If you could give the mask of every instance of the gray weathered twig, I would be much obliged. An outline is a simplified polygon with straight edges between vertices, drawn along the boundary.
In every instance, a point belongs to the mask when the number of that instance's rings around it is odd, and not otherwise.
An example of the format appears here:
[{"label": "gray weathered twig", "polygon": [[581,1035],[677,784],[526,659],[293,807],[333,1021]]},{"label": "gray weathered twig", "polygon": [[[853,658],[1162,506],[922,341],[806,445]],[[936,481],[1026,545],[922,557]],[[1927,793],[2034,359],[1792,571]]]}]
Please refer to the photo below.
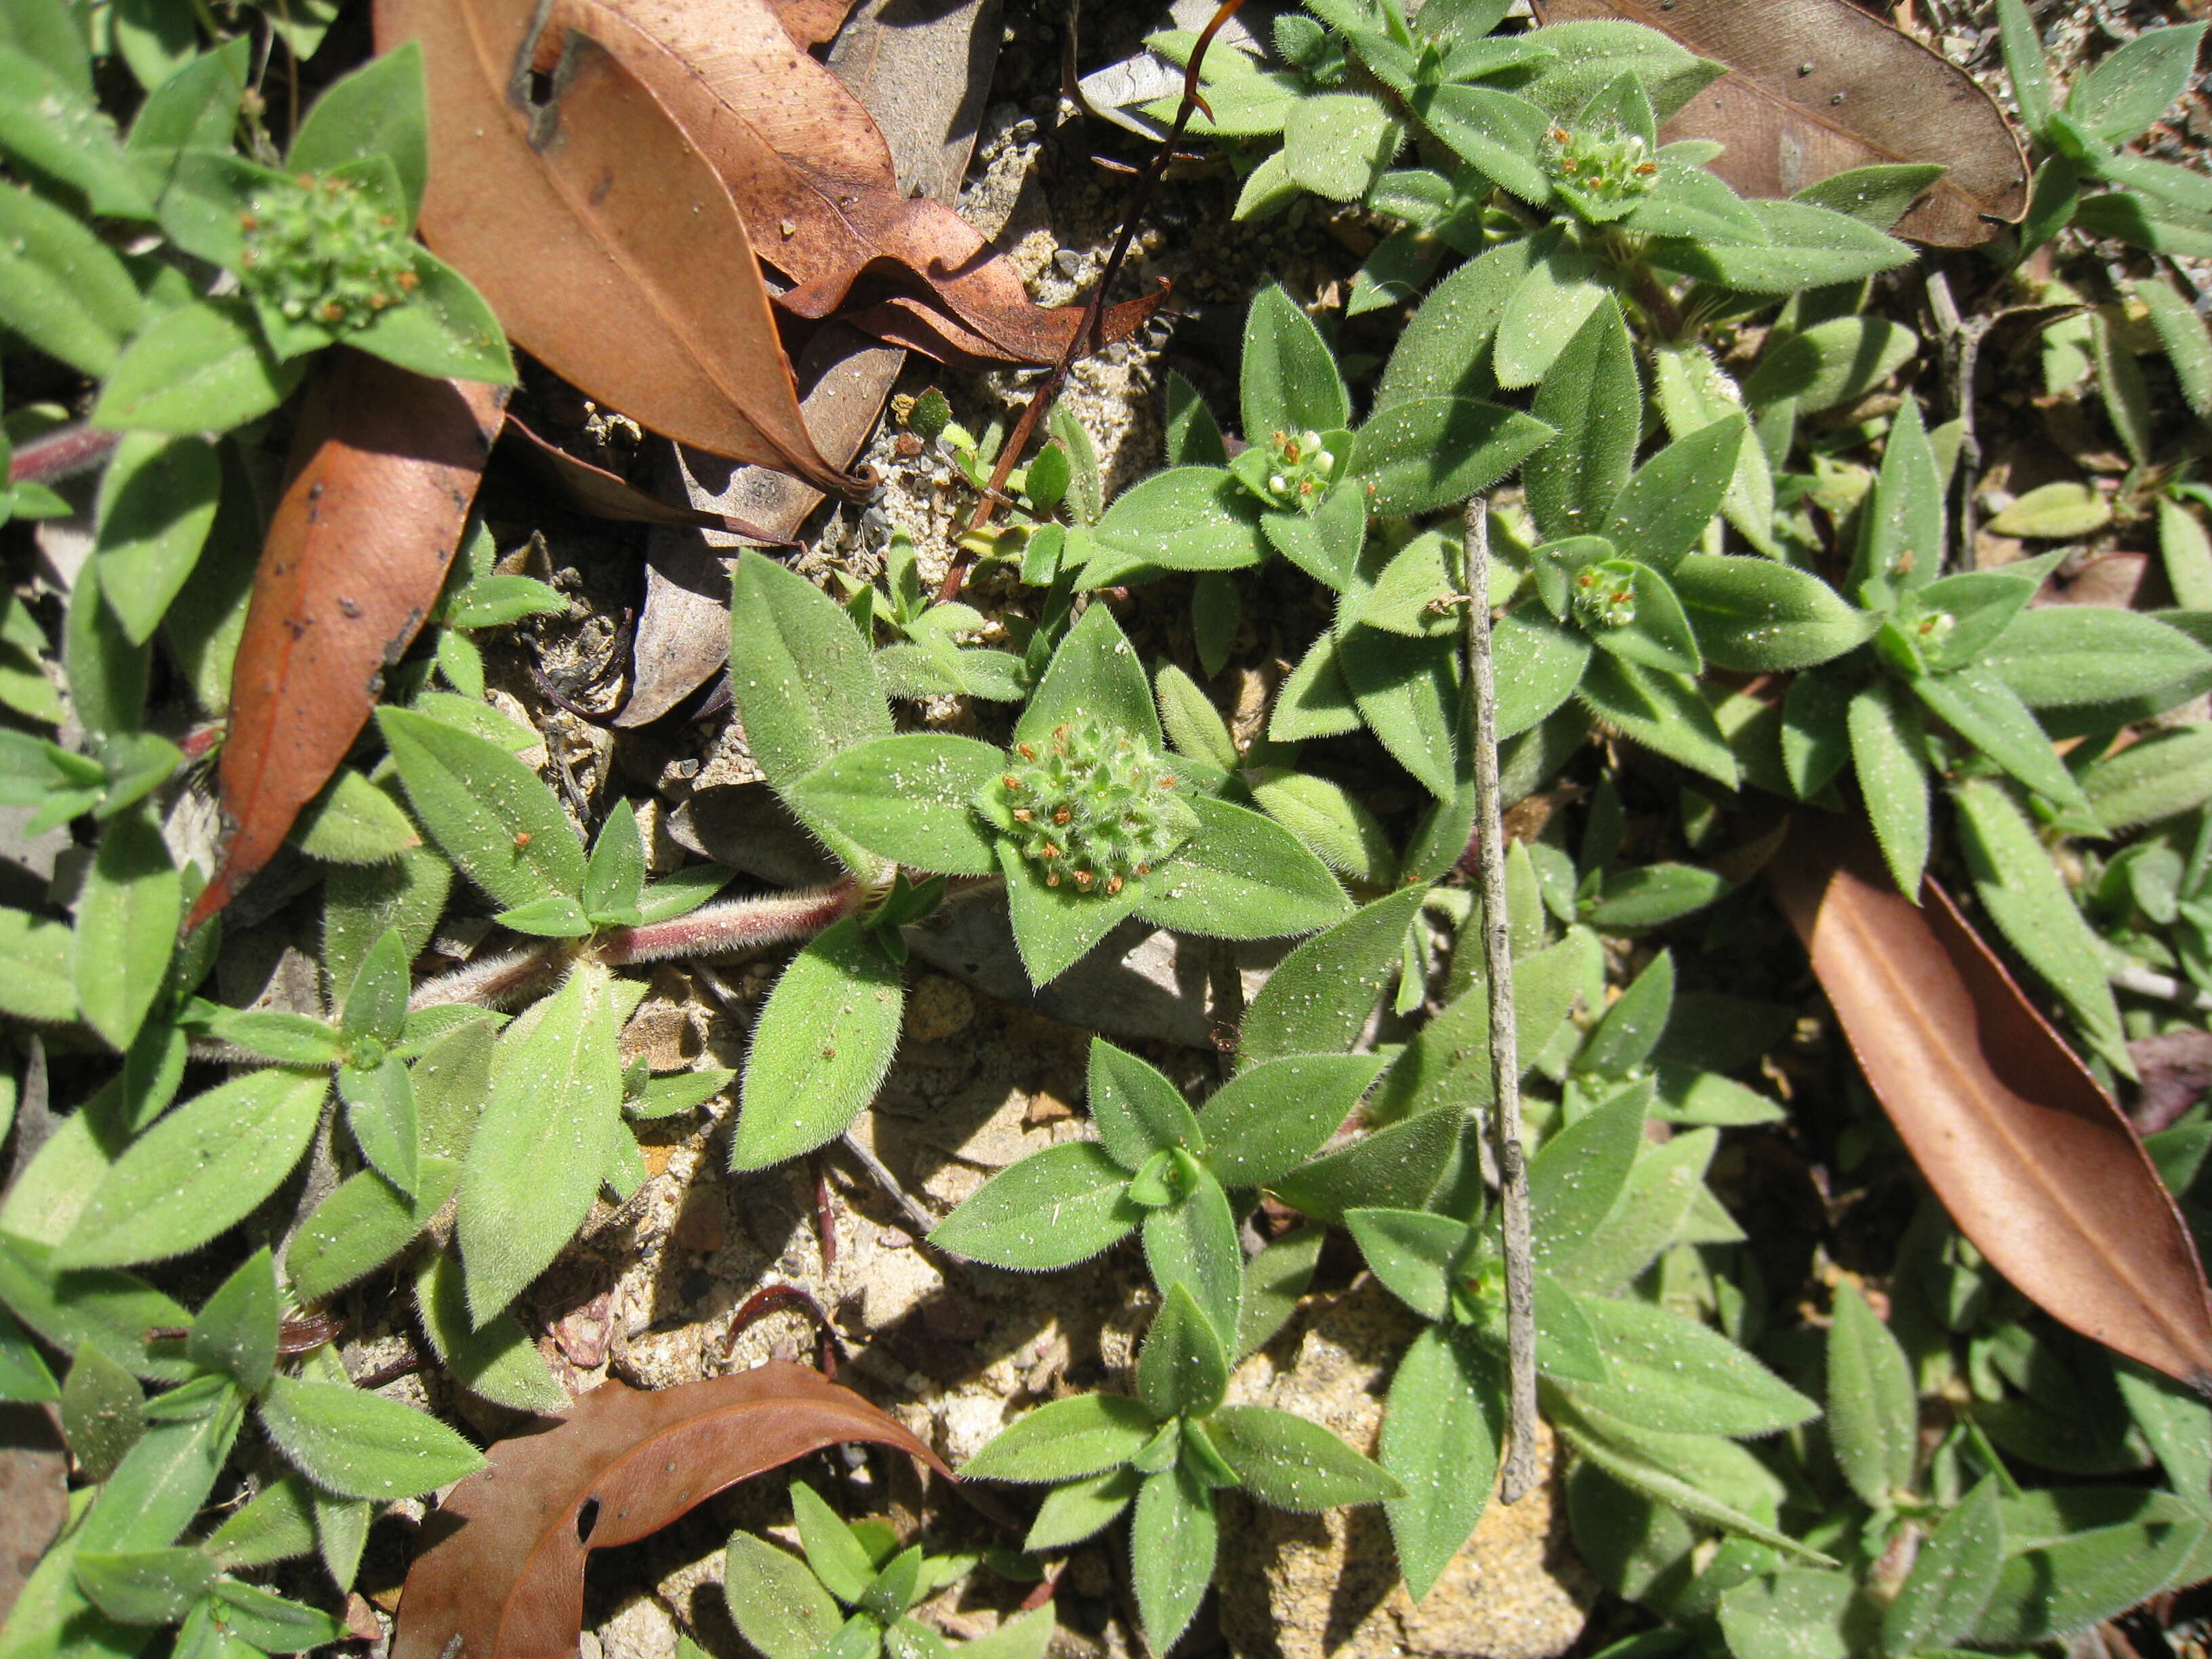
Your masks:
[{"label": "gray weathered twig", "polygon": [[1502,1201],[1508,1321],[1510,1443],[1501,1489],[1502,1501],[1511,1504],[1537,1485],[1533,1249],[1528,1179],[1521,1122],[1517,1049],[1496,732],[1496,696],[1491,646],[1487,502],[1476,496],[1467,504],[1462,571],[1466,605],[1466,653],[1474,711],[1474,740],[1477,798],[1476,827],[1490,1013],[1490,1045],[1495,1098],[1493,1131]]},{"label": "gray weathered twig", "polygon": [[1931,313],[1942,336],[1946,371],[1955,412],[1961,423],[1956,472],[1960,500],[1960,538],[1955,562],[1958,569],[1971,571],[1978,567],[1977,495],[1980,481],[1981,449],[1977,431],[1975,386],[1981,344],[1996,319],[1987,314],[1962,319],[1943,272],[1931,269],[1926,285]]},{"label": "gray weathered twig", "polygon": [[2113,987],[2149,998],[2174,1003],[2201,1012],[2212,1011],[2212,995],[2179,979],[2142,968],[2126,967],[2108,975]]}]

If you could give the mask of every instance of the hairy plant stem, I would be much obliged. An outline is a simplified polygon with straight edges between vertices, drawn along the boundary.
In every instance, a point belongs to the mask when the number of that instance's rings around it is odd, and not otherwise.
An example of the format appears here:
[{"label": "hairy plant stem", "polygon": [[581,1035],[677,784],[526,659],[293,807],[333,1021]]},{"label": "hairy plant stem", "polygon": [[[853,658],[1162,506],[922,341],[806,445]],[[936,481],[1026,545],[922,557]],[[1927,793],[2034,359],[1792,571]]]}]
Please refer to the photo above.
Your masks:
[{"label": "hairy plant stem", "polygon": [[8,483],[33,483],[48,484],[94,470],[106,463],[120,441],[121,434],[79,423],[58,427],[18,445],[9,458],[6,476]]},{"label": "hairy plant stem", "polygon": [[1462,574],[1467,601],[1465,647],[1474,702],[1474,738],[1477,802],[1476,827],[1490,1018],[1490,1051],[1494,1088],[1493,1137],[1501,1192],[1507,1304],[1510,1444],[1500,1496],[1510,1505],[1538,1484],[1535,1449],[1537,1412],[1533,1296],[1533,1239],[1518,1083],[1519,1070],[1496,731],[1496,695],[1492,651],[1486,500],[1477,495],[1466,507]]},{"label": "hairy plant stem", "polygon": [[830,885],[782,894],[721,901],[666,921],[608,929],[592,940],[550,939],[472,963],[417,986],[410,999],[410,1010],[462,1003],[507,1006],[550,987],[573,962],[586,957],[611,967],[690,957],[709,958],[741,953],[817,934],[866,902],[871,890],[850,878]]},{"label": "hairy plant stem", "polygon": [[1960,495],[1960,538],[1954,565],[1962,572],[1978,568],[1977,496],[1982,454],[1977,431],[1975,384],[1981,344],[1996,319],[1981,314],[1962,319],[1945,275],[1941,270],[1931,270],[1925,283],[1929,308],[1943,342],[1944,365],[1955,412],[1961,424],[1956,473]]},{"label": "hairy plant stem", "polygon": [[1604,252],[1621,278],[1628,295],[1653,333],[1663,343],[1674,343],[1689,337],[1696,331],[1638,247],[1627,236],[1616,233],[1607,235],[1603,241]]}]

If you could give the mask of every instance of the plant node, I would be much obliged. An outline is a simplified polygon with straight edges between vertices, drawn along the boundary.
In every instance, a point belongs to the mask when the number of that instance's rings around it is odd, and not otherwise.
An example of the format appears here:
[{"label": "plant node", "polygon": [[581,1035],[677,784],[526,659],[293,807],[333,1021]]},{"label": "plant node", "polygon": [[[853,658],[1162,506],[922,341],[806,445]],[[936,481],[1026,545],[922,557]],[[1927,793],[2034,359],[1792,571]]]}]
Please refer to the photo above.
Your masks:
[{"label": "plant node", "polygon": [[1631,625],[1637,617],[1633,579],[1595,566],[1583,569],[1576,578],[1573,601],[1577,615],[1586,627],[1613,629]]}]

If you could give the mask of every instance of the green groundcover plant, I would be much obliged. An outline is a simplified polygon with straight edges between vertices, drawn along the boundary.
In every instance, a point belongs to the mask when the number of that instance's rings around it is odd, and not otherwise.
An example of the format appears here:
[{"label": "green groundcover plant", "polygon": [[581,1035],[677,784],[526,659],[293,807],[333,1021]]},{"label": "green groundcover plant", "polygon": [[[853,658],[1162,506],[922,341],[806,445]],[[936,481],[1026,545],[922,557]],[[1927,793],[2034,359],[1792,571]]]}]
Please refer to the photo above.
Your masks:
[{"label": "green groundcover plant", "polygon": [[1042,1607],[1008,1621],[989,1635],[955,1645],[908,1613],[914,1606],[974,1571],[979,1558],[970,1555],[929,1556],[917,1545],[902,1548],[897,1530],[887,1518],[871,1516],[847,1523],[809,1486],[795,1482],[789,1490],[803,1559],[760,1535],[739,1531],[731,1536],[725,1559],[724,1596],[742,1635],[768,1659],[809,1659],[823,1652],[845,1659],[869,1659],[886,1651],[897,1659],[929,1659],[956,1651],[975,1659],[1042,1659],[1054,1627],[1051,1609]]},{"label": "green groundcover plant", "polygon": [[[737,1092],[730,1163],[763,1170],[838,1139],[869,1108],[897,1048],[909,933],[951,903],[1003,903],[1029,980],[1043,986],[1128,922],[1231,941],[1292,941],[1195,1103],[1145,1057],[1093,1042],[1086,1133],[999,1173],[933,1235],[944,1251],[1045,1273],[1135,1240],[1155,1291],[1152,1322],[1122,1385],[1021,1410],[963,1473],[1043,1489],[1024,1547],[1049,1555],[1126,1514],[1143,1634],[1164,1653],[1196,1615],[1224,1516],[1248,1499],[1297,1510],[1379,1503],[1411,1594],[1426,1595],[1491,1501],[1504,1425],[1500,1215],[1483,1144],[1493,1098],[1480,901],[1459,869],[1475,810],[1466,633],[1470,605],[1493,611],[1504,792],[1552,816],[1515,842],[1505,896],[1536,1222],[1538,1367],[1577,1551],[1640,1613],[1622,1655],[2024,1654],[2212,1570],[2212,1409],[2033,1311],[1925,1206],[1890,1262],[1861,1280],[1771,1280],[1724,1204],[1734,1145],[1774,1125],[1812,1131],[1764,1088],[1797,1011],[1713,989],[1703,963],[1754,937],[1738,854],[1767,808],[1863,814],[1902,891],[1953,869],[2107,1082],[2179,1021],[2141,986],[2170,976],[2212,994],[2212,736],[2174,712],[2212,687],[2212,556],[2188,467],[2212,410],[2212,335],[2158,258],[2212,251],[2202,178],[2127,146],[2167,111],[2192,70],[2203,27],[2149,30],[2079,76],[2062,101],[2018,0],[2001,0],[2005,61],[2042,157],[2018,235],[1991,244],[2006,261],[2046,246],[2043,371],[2054,394],[2093,382],[2130,465],[2111,501],[2075,487],[2010,507],[2005,533],[2059,539],[2154,515],[2166,610],[2032,603],[2064,554],[1987,568],[1961,533],[1954,494],[1966,432],[1911,380],[1923,345],[1875,303],[1913,252],[1887,234],[1929,167],[1865,168],[1785,201],[1747,201],[1657,125],[1720,71],[1652,30],[1624,22],[1518,27],[1500,0],[1316,0],[1273,30],[1271,55],[1215,46],[1193,131],[1238,173],[1240,217],[1355,202],[1395,225],[1363,265],[1346,310],[1387,322],[1378,364],[1278,287],[1245,312],[1233,421],[1171,374],[1164,467],[1112,495],[1081,423],[1062,409],[961,542],[975,603],[933,599],[911,540],[838,596],[757,551],[732,571],[731,688],[749,750],[840,873],[825,886],[732,896],[732,872],[696,863],[652,879],[636,804],[616,799],[581,823],[495,706],[484,641],[563,608],[475,523],[416,653],[391,666],[370,732],[293,836],[319,885],[319,1006],[228,1006],[216,995],[220,918],[178,937],[204,875],[164,833],[201,738],[157,716],[155,690],[221,710],[258,542],[262,444],[313,354],[339,343],[438,377],[513,378],[505,338],[483,301],[412,239],[428,165],[422,67],[411,47],[333,81],[289,133],[247,97],[251,41],[108,9],[97,52],[63,0],[24,0],[0,21],[0,275],[9,362],[78,376],[92,426],[121,435],[88,489],[18,482],[0,514],[90,513],[94,549],[63,604],[0,593],[0,801],[82,849],[82,879],[0,909],[0,1009],[76,1092],[0,1199],[0,1397],[58,1408],[78,1478],[61,1534],[0,1630],[0,1656],[304,1651],[339,1639],[368,1528],[480,1462],[439,1419],[353,1386],[327,1349],[293,1352],[286,1321],[352,1287],[411,1292],[439,1368],[478,1398],[551,1411],[565,1395],[516,1311],[596,1203],[646,1180],[640,1127]],[[741,1533],[729,1542],[725,1593],[740,1633],[770,1659],[932,1653],[950,1646],[914,1613],[977,1564],[929,1554],[799,1487],[792,1502],[805,1557]],[[1310,1293],[1328,1238],[1419,1326],[1393,1370],[1372,1461],[1310,1422],[1235,1398],[1238,1365],[1276,1340]],[[619,1041],[647,963],[794,946],[760,1009],[743,1071],[652,1075]],[[1292,662],[1240,742],[1219,681],[1243,620],[1285,596]],[[1009,441],[933,393],[908,425],[977,493]],[[2194,1221],[2212,1140],[2200,1108],[2148,1139],[2160,1173]],[[295,1224],[270,1225],[278,1196],[326,1132],[342,1178]],[[442,922],[468,916],[495,942],[464,966],[420,967]],[[1462,504],[1491,494],[1489,590],[1471,594]],[[1043,1649],[1048,1608],[959,1648],[1001,1659]],[[1879,1130],[1838,1131],[1846,1169],[1895,1155]],[[67,411],[6,411],[11,448],[46,436]],[[320,9],[264,20],[311,51]],[[31,1071],[0,1079],[1,1138]],[[1394,805],[1346,780],[1402,774]]]}]

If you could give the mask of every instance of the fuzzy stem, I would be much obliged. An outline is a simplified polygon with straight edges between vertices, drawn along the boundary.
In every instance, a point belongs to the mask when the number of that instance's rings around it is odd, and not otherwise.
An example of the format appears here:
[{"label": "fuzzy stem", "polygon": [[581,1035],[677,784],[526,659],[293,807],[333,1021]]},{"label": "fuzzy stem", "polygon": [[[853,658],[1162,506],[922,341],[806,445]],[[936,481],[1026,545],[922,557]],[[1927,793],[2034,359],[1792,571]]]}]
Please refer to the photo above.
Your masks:
[{"label": "fuzzy stem", "polygon": [[1474,704],[1474,750],[1483,930],[1488,982],[1491,1057],[1495,1097],[1493,1131],[1501,1192],[1507,1300],[1510,1444],[1501,1488],[1502,1501],[1512,1504],[1537,1485],[1535,1441],[1537,1413],[1533,1296],[1533,1244],[1528,1176],[1522,1135],[1517,1042],[1497,746],[1494,673],[1492,653],[1486,500],[1477,495],[1467,503],[1465,522],[1466,647]]},{"label": "fuzzy stem", "polygon": [[816,935],[860,907],[867,893],[859,882],[849,879],[830,885],[774,896],[720,901],[668,921],[611,929],[600,936],[592,951],[597,960],[611,966],[649,963],[683,957],[711,957],[729,955]]},{"label": "fuzzy stem", "polygon": [[477,961],[417,985],[409,999],[410,1012],[434,1006],[466,1004],[497,1007],[521,1001],[556,978],[574,951],[573,941],[545,940],[522,949]]},{"label": "fuzzy stem", "polygon": [[27,482],[48,484],[94,469],[105,463],[120,441],[120,433],[76,424],[57,428],[16,447],[9,460],[7,480],[10,484]]},{"label": "fuzzy stem", "polygon": [[567,939],[550,939],[473,963],[419,985],[410,998],[410,1011],[445,1005],[513,1006],[549,987],[576,957],[586,954],[611,967],[682,958],[704,958],[737,954],[798,939],[811,938],[860,907],[869,895],[862,884],[849,879],[831,885],[779,895],[721,901],[671,920],[607,930],[589,944]]}]

